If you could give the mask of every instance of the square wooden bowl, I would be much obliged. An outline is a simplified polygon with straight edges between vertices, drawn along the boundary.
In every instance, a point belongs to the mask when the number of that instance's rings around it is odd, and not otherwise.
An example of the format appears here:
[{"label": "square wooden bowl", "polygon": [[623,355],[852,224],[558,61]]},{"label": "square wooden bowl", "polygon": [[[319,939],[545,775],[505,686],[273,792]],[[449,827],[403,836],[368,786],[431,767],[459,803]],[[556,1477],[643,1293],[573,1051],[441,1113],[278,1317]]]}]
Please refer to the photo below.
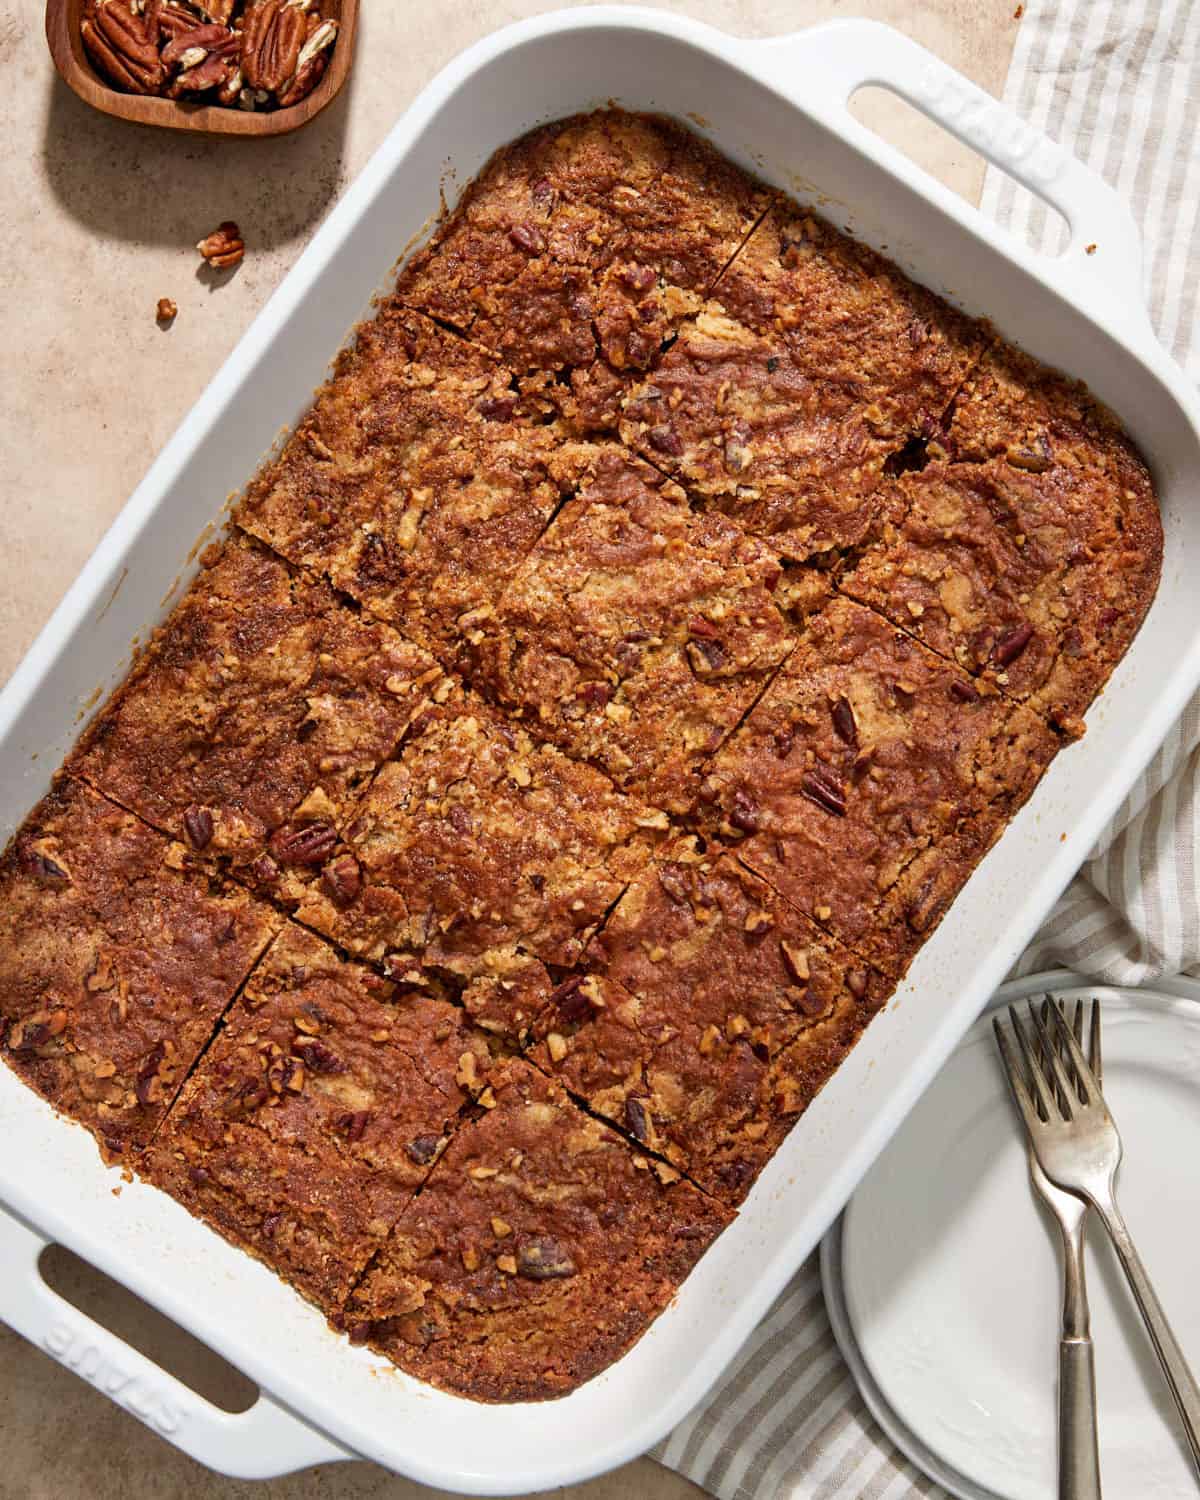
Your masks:
[{"label": "square wooden bowl", "polygon": [[109,85],[95,69],[83,46],[80,27],[85,0],[46,0],[46,35],[52,58],[61,77],[80,98],[102,112],[137,123],[214,136],[273,136],[290,132],[309,122],[333,100],[345,82],[352,62],[359,0],[324,0],[323,13],[338,21],[339,31],[325,73],[311,94],[288,108],[260,112],[125,93]]}]

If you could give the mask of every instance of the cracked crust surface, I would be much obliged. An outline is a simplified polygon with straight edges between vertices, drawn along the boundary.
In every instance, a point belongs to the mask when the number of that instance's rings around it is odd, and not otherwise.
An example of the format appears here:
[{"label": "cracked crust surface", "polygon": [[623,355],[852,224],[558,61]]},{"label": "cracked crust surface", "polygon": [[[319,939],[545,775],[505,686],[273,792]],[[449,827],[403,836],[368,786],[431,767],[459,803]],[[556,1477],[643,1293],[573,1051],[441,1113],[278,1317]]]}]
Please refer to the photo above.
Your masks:
[{"label": "cracked crust surface", "polygon": [[462,1011],[437,995],[436,986],[399,988],[362,967],[342,960],[324,942],[289,923],[255,970],[141,1165],[151,1180],[232,1241],[268,1265],[330,1314],[338,1308],[444,1147],[453,1118],[471,1095],[464,1082],[482,1087],[491,1058],[480,1034],[466,1026]]},{"label": "cracked crust surface", "polygon": [[[1149,475],[1117,423],[1083,388],[1021,354],[813,214],[755,183],[677,123],[609,110],[545,126],[498,153],[341,356],[294,433],[246,490],[235,526],[70,765],[172,839],[70,780],[33,814],[0,865],[3,1055],[33,1086],[97,1131],[109,1155],[142,1146],[193,1064],[155,1168],[179,1198],[408,1370],[478,1400],[560,1396],[620,1355],[658,1312],[857,1038],[1083,713],[1136,632],[1157,585],[1163,538]],[[235,1001],[239,984],[282,921],[296,914]]]},{"label": "cracked crust surface", "polygon": [[[538,1024],[542,1040],[530,1056],[600,1114],[679,1168],[728,1206],[735,1207],[822,1082],[813,1045],[833,1031],[850,1043],[882,1004],[892,986],[773,892],[729,854],[708,855],[701,840],[683,839],[642,872],[630,886],[587,954],[594,973],[561,990]],[[795,1073],[800,1058],[807,1060],[803,1079]],[[815,1027],[811,1045],[800,1042]]]},{"label": "cracked crust surface", "polygon": [[650,467],[613,445],[593,449],[576,498],[569,502],[517,572],[489,619],[481,623],[479,677],[499,701],[569,753],[602,767],[617,783],[653,804],[677,813],[688,806],[697,770],[743,716],[791,646],[788,631],[771,595],[782,570],[772,554],[719,515],[695,515],[681,492]]},{"label": "cracked crust surface", "polygon": [[1058,738],[1041,720],[970,678],[874,612],[840,597],[810,619],[807,633],[732,742],[719,753],[701,791],[702,804],[725,837],[751,836],[740,852],[748,864],[839,939],[893,976],[900,976],[940,915],[914,888],[913,860],[927,851],[936,863],[942,843],[965,829],[975,829],[979,856],[1027,797],[1058,748]]},{"label": "cracked crust surface", "polygon": [[564,1394],[618,1358],[667,1304],[694,1264],[729,1220],[726,1210],[660,1163],[657,1171],[610,1128],[580,1111],[558,1085],[522,1061],[512,1061],[493,1074],[495,1106],[461,1128],[351,1299],[343,1319],[352,1332],[419,1378],[483,1401],[535,1400]]},{"label": "cracked crust surface", "polygon": [[341,902],[314,886],[297,916],[352,952],[398,970],[412,959],[437,966],[473,987],[464,1000],[495,1028],[518,1035],[549,993],[547,966],[570,967],[667,824],[664,816],[620,794],[603,775],[571,760],[465,693],[429,709],[413,727],[400,755],[382,769],[345,836],[362,876],[355,899]]},{"label": "cracked crust surface", "polygon": [[[291,569],[271,553],[237,537],[216,549],[135,670],[68,761],[69,769],[196,853],[220,859],[256,888],[287,900],[324,864],[320,834],[339,827],[376,770],[392,751],[442,673],[435,659],[385,625],[348,609],[323,582]],[[308,829],[308,842],[296,847],[299,829]]]},{"label": "cracked crust surface", "polygon": [[77,781],[64,779],[31,813],[0,861],[0,1046],[7,1064],[57,1108],[90,1128],[108,1159],[130,1158],[151,1136],[244,977],[279,924],[276,914],[241,890],[189,865],[185,851]]}]

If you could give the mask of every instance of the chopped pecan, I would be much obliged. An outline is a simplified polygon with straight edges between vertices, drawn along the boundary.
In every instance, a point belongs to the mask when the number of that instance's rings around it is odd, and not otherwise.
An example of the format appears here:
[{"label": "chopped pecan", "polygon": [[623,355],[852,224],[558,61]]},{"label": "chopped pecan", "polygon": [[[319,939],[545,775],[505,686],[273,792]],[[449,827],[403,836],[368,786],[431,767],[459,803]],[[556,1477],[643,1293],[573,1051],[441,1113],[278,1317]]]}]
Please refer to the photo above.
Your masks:
[{"label": "chopped pecan", "polygon": [[21,870],[33,879],[44,882],[69,882],[70,878],[67,870],[57,860],[30,844],[22,844],[19,849],[18,860]]},{"label": "chopped pecan", "polygon": [[138,1103],[144,1107],[149,1107],[154,1101],[155,1091],[154,1086],[158,1080],[161,1065],[165,1057],[165,1044],[160,1040],[147,1056],[137,1074],[135,1086],[135,1092]]},{"label": "chopped pecan", "polygon": [[516,1270],[518,1275],[533,1280],[568,1278],[576,1274],[576,1266],[567,1250],[553,1237],[541,1235],[522,1238],[516,1251]]},{"label": "chopped pecan", "polygon": [[831,703],[831,715],[834,728],[839,737],[848,745],[856,747],[858,743],[857,725],[852,706],[843,695]]},{"label": "chopped pecan", "polygon": [[677,457],[681,456],[683,452],[683,442],[673,427],[668,424],[660,424],[650,429],[647,435],[650,446],[666,456]]},{"label": "chopped pecan", "polygon": [[354,856],[347,851],[332,860],[322,870],[322,884],[332,899],[340,906],[348,906],[356,900],[361,890],[361,869]]},{"label": "chopped pecan", "polygon": [[158,299],[156,306],[156,318],[159,323],[171,323],[177,315],[178,311],[176,303],[171,299],[165,297]]},{"label": "chopped pecan", "polygon": [[659,882],[670,899],[677,904],[682,905],[688,904],[690,897],[686,866],[676,863],[664,863],[659,865],[657,871]]},{"label": "chopped pecan", "polygon": [[346,1071],[345,1064],[335,1052],[318,1038],[301,1035],[292,1042],[292,1049],[310,1071],[315,1074],[339,1074]]},{"label": "chopped pecan", "polygon": [[542,254],[546,246],[545,237],[537,227],[526,223],[520,223],[511,227],[508,232],[509,239],[516,247],[536,256]]},{"label": "chopped pecan", "polygon": [[836,816],[845,816],[846,806],[844,790],[838,781],[829,771],[821,766],[801,776],[801,789],[806,796],[830,813]]},{"label": "chopped pecan", "polygon": [[552,990],[550,998],[565,1021],[573,1023],[585,1020],[591,1014],[591,1007],[587,994],[582,991],[583,975],[573,975]]},{"label": "chopped pecan", "polygon": [[951,683],[949,689],[951,697],[960,702],[966,704],[979,701],[980,695],[973,685],[965,679],[954,679]]},{"label": "chopped pecan", "polygon": [[193,804],[186,809],[183,816],[185,830],[192,845],[196,850],[200,851],[207,847],[213,837],[214,823],[211,811],[207,808]]},{"label": "chopped pecan", "polygon": [[992,660],[998,667],[1006,667],[1018,658],[1024,651],[1034,635],[1033,627],[1027,622],[1004,634],[995,644],[992,650]]},{"label": "chopped pecan", "polygon": [[759,807],[743,788],[739,788],[733,793],[729,814],[729,822],[735,827],[748,834],[758,832],[762,825]]},{"label": "chopped pecan", "polygon": [[347,1113],[339,1117],[337,1124],[339,1130],[346,1135],[347,1139],[352,1142],[360,1140],[370,1119],[369,1111],[361,1110]]},{"label": "chopped pecan", "polygon": [[650,1137],[650,1126],[646,1110],[642,1101],[634,1097],[629,1097],[625,1099],[624,1112],[626,1125],[632,1135],[642,1144],[648,1144]]},{"label": "chopped pecan", "polygon": [[433,1161],[438,1154],[444,1139],[437,1135],[423,1135],[415,1138],[406,1145],[405,1149],[407,1154],[413,1162],[419,1165],[426,1165]]}]

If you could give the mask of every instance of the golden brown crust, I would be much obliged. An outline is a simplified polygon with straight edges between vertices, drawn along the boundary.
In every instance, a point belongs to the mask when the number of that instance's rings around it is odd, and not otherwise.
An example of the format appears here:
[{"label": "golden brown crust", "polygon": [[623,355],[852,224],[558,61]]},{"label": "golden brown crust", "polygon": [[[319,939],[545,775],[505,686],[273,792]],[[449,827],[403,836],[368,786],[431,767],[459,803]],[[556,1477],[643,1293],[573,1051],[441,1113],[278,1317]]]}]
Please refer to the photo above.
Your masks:
[{"label": "golden brown crust", "polygon": [[31,813],[0,861],[0,1039],[4,1059],[32,1087],[95,1134],[107,1158],[127,1158],[148,1141],[239,985],[278,924],[275,914],[242,891],[190,866],[185,851],[77,781],[64,779]]},{"label": "golden brown crust", "polygon": [[408,1372],[456,1393],[488,1401],[536,1400],[564,1394],[618,1358],[667,1304],[692,1266],[728,1221],[727,1211],[669,1170],[634,1154],[616,1133],[574,1107],[559,1087],[523,1062],[513,1061],[493,1074],[494,1107],[461,1128],[348,1304],[343,1321],[357,1339],[368,1341]]},{"label": "golden brown crust", "polygon": [[874,612],[839,597],[811,619],[799,644],[738,733],[717,757],[701,791],[701,805],[726,837],[753,836],[741,854],[748,864],[840,940],[893,976],[900,976],[930,928],[886,919],[883,906],[915,858],[967,824],[999,829],[1023,803],[1059,746],[1056,735],[1042,721],[970,679]]},{"label": "golden brown crust", "polygon": [[259,1258],[328,1312],[335,1312],[444,1147],[451,1122],[465,1101],[483,1086],[491,1059],[479,1033],[467,1028],[462,1012],[435,994],[435,986],[397,988],[364,968],[345,962],[317,938],[288,923],[255,971],[140,1166],[147,1176],[232,1241]]},{"label": "golden brown crust", "polygon": [[790,647],[785,623],[771,596],[781,571],[773,554],[718,515],[696,515],[676,486],[616,445],[591,449],[576,498],[569,502],[517,572],[490,617],[480,623],[479,674],[496,698],[569,753],[599,765],[619,784],[657,806],[680,812],[689,805],[697,770],[742,717]]},{"label": "golden brown crust", "polygon": [[360,887],[351,900],[338,901],[320,886],[311,888],[297,916],[352,952],[400,971],[412,961],[430,964],[472,986],[464,1002],[494,1029],[519,1036],[549,993],[550,982],[543,965],[570,966],[665,826],[666,818],[618,793],[607,779],[503,719],[479,700],[460,692],[421,715],[397,757],[382,769],[345,836],[361,875]]},{"label": "golden brown crust", "polygon": [[[531,1058],[603,1115],[731,1207],[736,1206],[821,1082],[813,1049],[791,1050],[803,1033],[843,1011],[857,1016],[860,1030],[886,999],[891,985],[791,907],[727,853],[706,850],[702,840],[682,839],[635,879],[587,953],[594,973],[562,987],[536,1026],[542,1038]],[[804,1077],[782,1102],[791,1057],[806,1057]]]},{"label": "golden brown crust", "polygon": [[328,864],[339,828],[378,766],[388,757],[442,675],[435,659],[383,624],[348,610],[321,581],[290,569],[274,555],[238,536],[216,549],[133,673],[69,759],[68,767],[110,797],[205,857],[225,861],[243,880],[280,899],[290,899]]},{"label": "golden brown crust", "polygon": [[[869,1021],[1106,681],[1154,597],[1163,539],[1150,476],[1113,417],[1081,386],[1025,357],[811,213],[762,188],[677,123],[609,109],[545,126],[499,152],[344,352],[293,435],[250,485],[221,546],[68,765],[123,807],[70,779],[32,814],[0,864],[0,1052],[35,1088],[96,1131],[106,1152],[134,1156],[181,1201],[411,1373],[482,1401],[562,1395],[621,1354],[656,1316]],[[339,946],[289,923],[234,998],[283,918],[222,878],[226,871]]]}]

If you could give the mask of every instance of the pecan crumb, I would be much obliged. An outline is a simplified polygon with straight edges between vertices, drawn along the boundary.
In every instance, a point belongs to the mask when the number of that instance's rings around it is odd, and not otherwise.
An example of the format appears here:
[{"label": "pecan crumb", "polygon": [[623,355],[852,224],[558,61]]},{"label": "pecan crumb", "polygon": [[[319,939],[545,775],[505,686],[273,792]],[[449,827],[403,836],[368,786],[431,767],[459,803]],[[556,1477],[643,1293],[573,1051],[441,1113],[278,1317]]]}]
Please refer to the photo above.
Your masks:
[{"label": "pecan crumb", "polygon": [[156,306],[156,319],[161,324],[169,324],[175,319],[178,313],[177,305],[172,299],[164,297],[158,299]]}]

